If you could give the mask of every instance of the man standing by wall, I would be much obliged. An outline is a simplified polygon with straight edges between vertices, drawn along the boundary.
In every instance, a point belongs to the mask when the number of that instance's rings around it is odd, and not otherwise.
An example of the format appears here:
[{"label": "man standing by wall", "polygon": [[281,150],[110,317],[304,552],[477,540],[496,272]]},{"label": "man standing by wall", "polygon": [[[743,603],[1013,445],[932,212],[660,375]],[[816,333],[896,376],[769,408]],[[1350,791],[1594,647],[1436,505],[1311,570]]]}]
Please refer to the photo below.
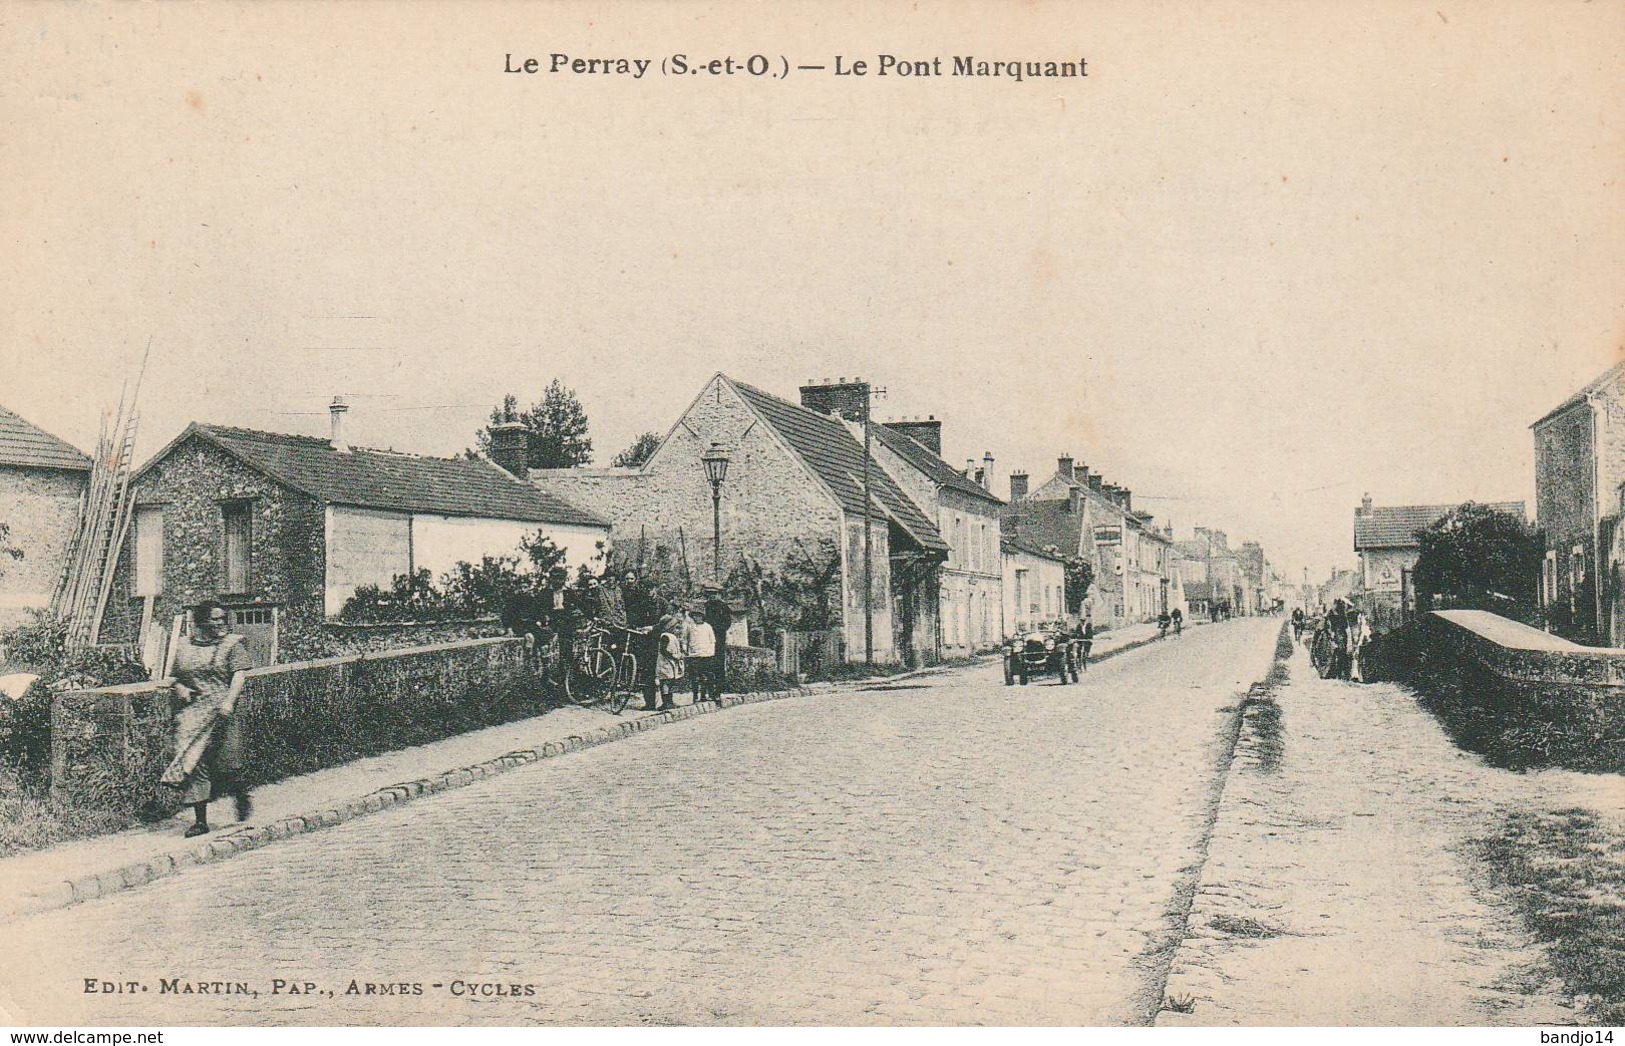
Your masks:
[{"label": "man standing by wall", "polygon": [[732,612],[719,587],[715,585],[706,585],[701,589],[705,595],[704,618],[716,636],[714,671],[712,677],[717,697],[727,688],[726,676],[727,666],[727,634],[732,622]]}]

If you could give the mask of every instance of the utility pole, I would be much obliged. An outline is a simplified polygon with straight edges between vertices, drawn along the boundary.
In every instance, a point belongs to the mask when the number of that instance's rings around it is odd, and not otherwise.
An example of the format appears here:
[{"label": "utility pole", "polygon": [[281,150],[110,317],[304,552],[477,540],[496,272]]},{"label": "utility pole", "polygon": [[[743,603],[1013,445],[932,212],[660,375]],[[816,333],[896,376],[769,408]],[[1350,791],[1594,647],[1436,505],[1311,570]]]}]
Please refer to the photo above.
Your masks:
[{"label": "utility pole", "polygon": [[873,548],[872,531],[873,527],[872,470],[872,399],[887,395],[884,387],[873,389],[866,382],[861,387],[864,398],[863,420],[864,436],[863,473],[864,515],[864,601],[865,663],[872,666],[874,662],[873,607]]}]

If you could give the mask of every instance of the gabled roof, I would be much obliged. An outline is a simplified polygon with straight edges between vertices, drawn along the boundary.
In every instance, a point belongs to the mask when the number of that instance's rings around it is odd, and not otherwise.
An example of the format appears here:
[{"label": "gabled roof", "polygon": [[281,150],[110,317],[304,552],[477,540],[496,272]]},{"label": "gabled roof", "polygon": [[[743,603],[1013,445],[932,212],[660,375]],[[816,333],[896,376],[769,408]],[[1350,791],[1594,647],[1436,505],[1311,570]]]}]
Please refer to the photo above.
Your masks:
[{"label": "gabled roof", "polygon": [[1018,553],[1051,560],[1060,563],[1066,563],[1066,556],[1049,550],[1028,540],[1005,537],[1001,537],[1001,550],[1007,553]]},{"label": "gabled roof", "polygon": [[888,428],[884,425],[875,425],[872,430],[874,438],[911,465],[939,487],[950,489],[1000,506],[1004,501],[955,469],[937,454],[908,435]]},{"label": "gabled roof", "polygon": [[88,471],[91,466],[90,458],[73,446],[30,423],[6,408],[0,406],[0,465],[80,471]]},{"label": "gabled roof", "polygon": [[1539,426],[1585,401],[1602,390],[1625,373],[1625,361],[1612,367],[1555,408],[1544,415],[1529,427],[1534,428]]},{"label": "gabled roof", "polygon": [[1083,515],[1069,512],[1069,502],[1061,500],[1032,501],[1023,499],[1010,504],[1001,515],[1001,529],[1010,539],[1028,547],[1044,548],[1053,545],[1068,557],[1078,555],[1081,544]]},{"label": "gabled roof", "polygon": [[390,511],[602,527],[609,523],[553,494],[518,479],[485,459],[430,457],[360,448],[340,453],[325,439],[195,423],[137,472],[137,478],[191,436],[206,440],[255,470],[322,503]]},{"label": "gabled roof", "polygon": [[[1458,506],[1451,505],[1376,506],[1367,513],[1357,510],[1354,519],[1354,551],[1419,547],[1417,532],[1426,528]],[[1485,507],[1515,515],[1522,520],[1527,518],[1524,502],[1489,503]]]},{"label": "gabled roof", "polygon": [[[808,466],[830,490],[845,511],[860,515],[864,512],[863,477],[863,448],[841,420],[805,408],[723,375],[724,379]],[[879,465],[872,465],[871,485],[876,515],[895,524],[925,550],[944,553],[949,549],[935,526]]]}]

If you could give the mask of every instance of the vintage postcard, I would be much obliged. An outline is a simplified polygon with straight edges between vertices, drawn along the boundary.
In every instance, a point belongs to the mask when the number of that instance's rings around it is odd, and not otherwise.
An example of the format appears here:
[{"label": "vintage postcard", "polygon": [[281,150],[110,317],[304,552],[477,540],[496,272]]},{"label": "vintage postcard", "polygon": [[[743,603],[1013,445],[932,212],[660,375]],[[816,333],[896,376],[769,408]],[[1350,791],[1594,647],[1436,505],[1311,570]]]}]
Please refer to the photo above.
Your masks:
[{"label": "vintage postcard", "polygon": [[1625,65],[1625,9],[1616,0],[751,3],[740,0],[119,4],[55,1],[0,10],[0,668],[0,1023],[19,1029],[345,1026],[1537,1026],[1579,1036],[1625,1020]]}]

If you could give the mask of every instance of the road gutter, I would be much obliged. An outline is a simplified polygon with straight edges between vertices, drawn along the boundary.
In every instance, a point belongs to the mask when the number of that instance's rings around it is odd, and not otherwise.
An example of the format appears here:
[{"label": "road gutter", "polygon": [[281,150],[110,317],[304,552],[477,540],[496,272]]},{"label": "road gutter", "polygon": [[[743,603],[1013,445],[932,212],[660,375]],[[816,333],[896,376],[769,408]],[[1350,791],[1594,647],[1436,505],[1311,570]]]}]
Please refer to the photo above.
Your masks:
[{"label": "road gutter", "polygon": [[1286,681],[1286,665],[1293,652],[1287,623],[1283,622],[1269,670],[1263,679],[1251,684],[1245,694],[1239,694],[1220,733],[1220,755],[1215,768],[1214,783],[1207,802],[1196,861],[1183,869],[1176,884],[1173,899],[1165,913],[1169,920],[1167,930],[1140,957],[1149,970],[1148,983],[1138,1002],[1136,1025],[1144,1027],[1156,1026],[1159,1014],[1169,1006],[1166,991],[1176,957],[1189,933],[1191,915],[1207,862],[1225,790],[1235,759],[1248,707],[1271,697],[1276,688]]}]

